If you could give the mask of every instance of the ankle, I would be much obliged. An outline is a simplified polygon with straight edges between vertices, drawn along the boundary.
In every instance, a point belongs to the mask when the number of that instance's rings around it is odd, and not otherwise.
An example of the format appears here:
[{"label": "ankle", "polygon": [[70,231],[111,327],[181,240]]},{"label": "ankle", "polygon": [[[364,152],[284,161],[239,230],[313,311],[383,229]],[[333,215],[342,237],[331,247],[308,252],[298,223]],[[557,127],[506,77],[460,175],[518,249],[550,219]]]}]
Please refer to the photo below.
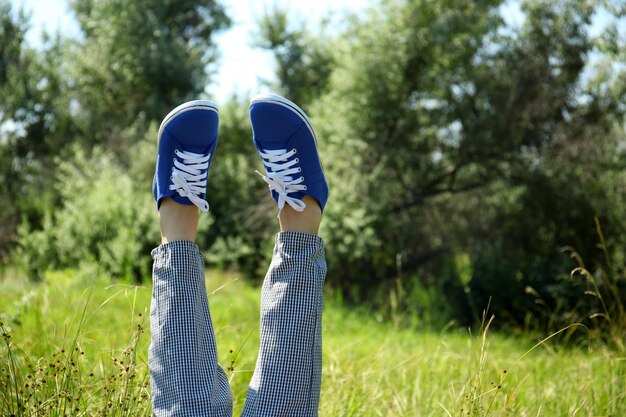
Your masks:
[{"label": "ankle", "polygon": [[322,214],[320,207],[316,199],[310,196],[305,196],[302,200],[306,205],[305,209],[301,212],[296,211],[288,205],[285,205],[279,216],[280,228],[281,232],[286,232],[290,231],[295,232],[302,232],[314,234],[318,234],[319,228],[321,222]]},{"label": "ankle", "polygon": [[195,241],[197,232],[198,220],[198,208],[194,205],[185,205],[177,203],[167,197],[161,203],[159,210],[159,216],[161,231],[161,242],[166,243],[177,240],[184,240]]}]

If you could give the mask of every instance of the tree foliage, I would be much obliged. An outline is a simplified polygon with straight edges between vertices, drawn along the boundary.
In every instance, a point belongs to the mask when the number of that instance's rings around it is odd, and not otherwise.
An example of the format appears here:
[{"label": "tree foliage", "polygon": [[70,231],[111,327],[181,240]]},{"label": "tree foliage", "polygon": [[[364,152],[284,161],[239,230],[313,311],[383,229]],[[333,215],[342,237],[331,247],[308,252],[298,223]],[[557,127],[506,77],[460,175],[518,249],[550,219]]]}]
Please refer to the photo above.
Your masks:
[{"label": "tree foliage", "polygon": [[117,127],[130,126],[140,117],[148,121],[158,121],[174,106],[186,99],[191,99],[202,93],[208,81],[207,66],[215,60],[214,33],[230,24],[220,4],[212,0],[198,1],[194,0],[176,1],[145,0],[129,2],[122,0],[95,1],[91,0],[73,0],[72,6],[83,33],[83,39],[77,41],[70,56],[71,61],[75,66],[74,71],[81,84],[80,93],[75,98],[83,124],[98,141],[107,143]]},{"label": "tree foliage", "polygon": [[[538,314],[537,299],[548,309],[573,308],[582,294],[572,294],[563,278],[574,265],[560,250],[565,245],[575,246],[589,263],[598,264],[604,255],[596,249],[595,215],[614,238],[611,247],[622,262],[625,239],[624,202],[626,197],[624,123],[624,67],[618,64],[623,56],[624,38],[613,26],[595,38],[590,35],[591,21],[598,12],[609,13],[599,2],[561,1],[522,1],[524,21],[520,27],[509,26],[501,16],[502,2],[413,1],[386,1],[331,41],[335,47],[330,83],[311,105],[331,186],[331,201],[325,214],[324,232],[331,248],[330,277],[354,302],[368,300],[381,286],[393,289],[398,276],[416,276],[425,284],[439,288],[462,321],[471,320],[471,312],[484,308],[492,296],[492,308],[515,325],[522,325],[528,314]],[[471,257],[470,280],[459,269],[459,254]],[[279,72],[286,91],[299,88],[298,83]],[[624,19],[615,11],[611,25]],[[277,59],[290,54],[278,49]]]},{"label": "tree foliage", "polygon": [[276,63],[276,73],[279,83],[275,87],[284,95],[300,105],[306,105],[321,94],[327,86],[334,64],[334,58],[331,52],[333,44],[332,42],[326,42],[323,36],[314,36],[302,22],[299,27],[285,10],[275,9],[263,16],[259,24],[260,30],[257,46],[273,51]]},{"label": "tree foliage", "polygon": [[206,67],[215,60],[214,34],[230,24],[221,4],[215,1],[105,1],[75,0],[70,4],[80,24],[81,34],[77,40],[45,35],[41,49],[34,49],[23,42],[29,20],[24,13],[13,11],[8,0],[0,0],[2,15],[0,38],[0,87],[3,99],[0,105],[0,120],[2,127],[0,145],[0,178],[6,189],[3,195],[12,197],[10,201],[2,199],[2,206],[9,206],[0,216],[3,229],[0,252],[5,254],[19,222],[23,219],[34,229],[39,228],[44,215],[64,204],[59,194],[54,192],[58,173],[57,157],[67,160],[74,159],[75,144],[89,152],[97,146],[115,154],[122,166],[130,166],[130,160],[138,157],[130,151],[151,123],[157,122],[174,106],[201,93],[210,78]]}]

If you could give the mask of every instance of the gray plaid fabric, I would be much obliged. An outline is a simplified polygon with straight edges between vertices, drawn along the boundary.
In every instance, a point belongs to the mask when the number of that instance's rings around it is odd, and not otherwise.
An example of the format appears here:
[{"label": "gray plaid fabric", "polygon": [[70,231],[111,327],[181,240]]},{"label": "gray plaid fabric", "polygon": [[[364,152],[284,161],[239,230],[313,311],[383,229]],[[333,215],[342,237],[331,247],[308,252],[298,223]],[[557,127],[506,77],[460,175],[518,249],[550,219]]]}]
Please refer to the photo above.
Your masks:
[{"label": "gray plaid fabric", "polygon": [[326,273],[326,265],[322,239],[315,235],[291,232],[285,232],[277,235],[272,261],[262,287],[260,332],[261,340],[256,368],[250,384],[242,417],[306,417],[317,416],[321,381],[322,305],[322,287]]},{"label": "gray plaid fabric", "polygon": [[149,350],[149,366],[151,378],[153,412],[156,417],[198,417],[202,416],[227,417],[232,416],[232,397],[227,377],[218,364],[216,347],[205,287],[203,259],[194,241],[174,241],[160,246],[151,252],[154,260],[153,271],[153,294],[151,304],[151,344]]},{"label": "gray plaid fabric", "polygon": [[[255,372],[251,381],[242,417],[310,417],[318,415],[321,375],[321,343],[322,287],[326,273],[326,267],[323,243],[318,236],[304,233],[284,232],[277,235],[273,258],[262,288],[261,309],[261,344]],[[219,417],[232,415],[232,399],[226,376],[218,365],[213,332],[204,283],[202,258],[194,242],[178,241],[162,245],[154,250],[153,295],[151,310],[151,325],[152,339],[149,362],[151,377],[153,410],[156,417],[191,416]]]}]

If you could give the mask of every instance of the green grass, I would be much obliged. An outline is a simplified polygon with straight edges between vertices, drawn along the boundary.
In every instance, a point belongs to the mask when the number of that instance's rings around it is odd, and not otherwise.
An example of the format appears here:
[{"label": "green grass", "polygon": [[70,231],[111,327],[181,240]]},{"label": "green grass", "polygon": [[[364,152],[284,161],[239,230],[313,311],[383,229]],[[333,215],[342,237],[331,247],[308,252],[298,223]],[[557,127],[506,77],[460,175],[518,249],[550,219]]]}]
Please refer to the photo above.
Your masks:
[{"label": "green grass", "polygon": [[[563,346],[551,339],[530,350],[539,340],[502,335],[486,331],[473,335],[459,329],[442,333],[397,328],[362,311],[349,310],[331,301],[326,304],[324,319],[324,371],[320,416],[350,416],[622,416],[626,415],[626,359],[624,355],[592,343],[584,347]],[[0,342],[0,415],[88,415],[150,415],[149,380],[147,370],[150,288],[96,281],[87,274],[59,273],[49,274],[43,284],[31,284],[19,276],[7,276],[0,283],[0,315],[6,334]],[[228,371],[235,398],[235,416],[241,411],[257,354],[259,290],[232,274],[210,273],[207,285],[217,338],[220,362]]]}]

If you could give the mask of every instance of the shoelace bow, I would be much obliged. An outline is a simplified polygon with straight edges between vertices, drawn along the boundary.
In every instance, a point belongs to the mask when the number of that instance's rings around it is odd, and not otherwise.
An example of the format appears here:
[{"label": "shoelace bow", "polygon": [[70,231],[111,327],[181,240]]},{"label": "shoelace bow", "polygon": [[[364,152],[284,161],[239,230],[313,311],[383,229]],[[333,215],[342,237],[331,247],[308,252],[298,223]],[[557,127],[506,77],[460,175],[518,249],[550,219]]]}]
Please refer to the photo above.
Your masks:
[{"label": "shoelace bow", "polygon": [[265,175],[257,170],[254,171],[261,176],[268,185],[269,189],[278,193],[278,201],[279,215],[286,203],[295,210],[299,212],[303,211],[306,205],[303,201],[288,195],[291,193],[302,191],[307,189],[306,185],[301,183],[305,180],[302,176],[295,178],[292,176],[301,172],[301,168],[294,166],[299,163],[299,158],[289,159],[297,153],[296,148],[289,151],[285,149],[267,150],[263,152],[259,152],[262,158],[266,171]]},{"label": "shoelace bow", "polygon": [[180,196],[186,197],[203,212],[208,212],[209,208],[208,202],[199,197],[200,194],[205,193],[206,189],[210,154],[206,155],[183,151],[175,150],[176,155],[183,161],[181,162],[175,158],[171,179],[173,183],[169,186],[170,190],[176,190]]}]

